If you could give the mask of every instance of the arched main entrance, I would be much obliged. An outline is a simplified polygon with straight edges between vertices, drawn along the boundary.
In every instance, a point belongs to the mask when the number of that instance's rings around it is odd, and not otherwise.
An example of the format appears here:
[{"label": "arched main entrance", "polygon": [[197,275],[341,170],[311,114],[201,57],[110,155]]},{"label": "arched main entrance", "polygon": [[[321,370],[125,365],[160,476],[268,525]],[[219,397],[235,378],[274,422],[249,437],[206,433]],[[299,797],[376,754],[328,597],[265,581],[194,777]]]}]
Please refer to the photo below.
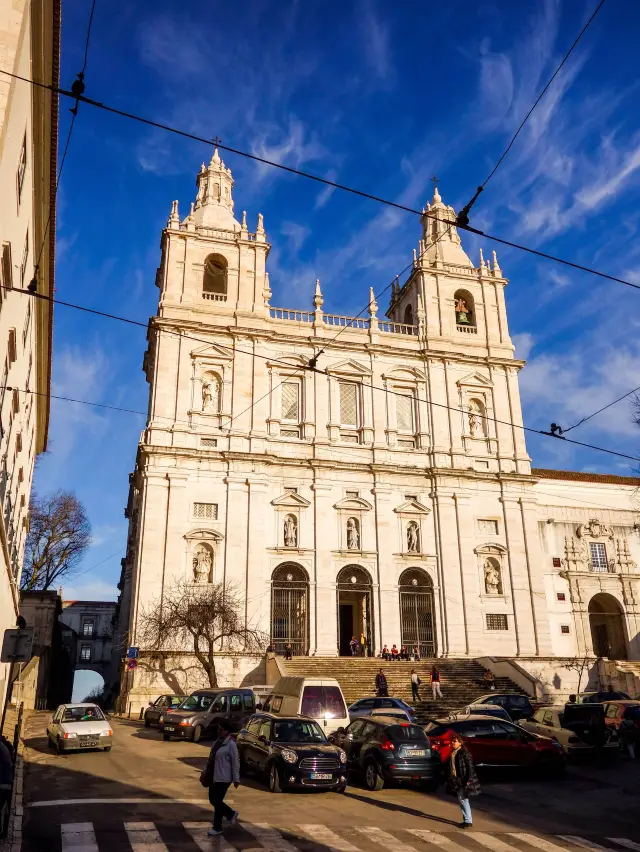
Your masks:
[{"label": "arched main entrance", "polygon": [[371,577],[365,569],[356,565],[347,565],[339,573],[337,579],[338,648],[340,656],[347,656],[351,654],[349,643],[353,635],[359,642],[361,634],[365,635],[367,652],[371,656],[373,645],[373,590]]},{"label": "arched main entrance", "polygon": [[295,563],[284,563],[276,568],[272,574],[271,593],[271,643],[277,653],[284,654],[287,645],[291,644],[294,655],[308,655],[309,639],[309,584],[307,575],[303,568]]},{"label": "arched main entrance", "polygon": [[598,656],[616,660],[617,659],[627,659],[627,649],[623,613],[619,603],[612,595],[605,593],[599,593],[590,600],[588,607],[590,626],[594,653]]},{"label": "arched main entrance", "polygon": [[436,657],[436,644],[433,583],[428,574],[422,570],[415,567],[404,571],[400,577],[399,584],[400,617],[401,625],[401,642],[411,651],[417,644],[421,657]]}]

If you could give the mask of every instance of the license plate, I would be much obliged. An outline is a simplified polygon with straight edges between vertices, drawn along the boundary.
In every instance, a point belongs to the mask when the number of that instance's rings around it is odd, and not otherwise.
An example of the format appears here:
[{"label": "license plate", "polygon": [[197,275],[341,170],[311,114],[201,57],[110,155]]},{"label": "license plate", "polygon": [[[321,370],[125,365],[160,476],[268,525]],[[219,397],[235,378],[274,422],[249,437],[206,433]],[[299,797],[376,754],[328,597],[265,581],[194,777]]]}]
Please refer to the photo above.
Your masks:
[{"label": "license plate", "polygon": [[98,745],[98,740],[86,740],[81,742],[81,746],[82,745],[86,747],[97,747]]},{"label": "license plate", "polygon": [[311,780],[332,780],[332,774],[330,773],[311,773]]},{"label": "license plate", "polygon": [[415,750],[411,750],[406,753],[407,758],[408,757],[418,757],[418,756],[422,757],[426,755],[426,750],[422,749],[417,749]]},{"label": "license plate", "polygon": [[175,731],[175,727],[165,726],[164,729],[166,731]]}]

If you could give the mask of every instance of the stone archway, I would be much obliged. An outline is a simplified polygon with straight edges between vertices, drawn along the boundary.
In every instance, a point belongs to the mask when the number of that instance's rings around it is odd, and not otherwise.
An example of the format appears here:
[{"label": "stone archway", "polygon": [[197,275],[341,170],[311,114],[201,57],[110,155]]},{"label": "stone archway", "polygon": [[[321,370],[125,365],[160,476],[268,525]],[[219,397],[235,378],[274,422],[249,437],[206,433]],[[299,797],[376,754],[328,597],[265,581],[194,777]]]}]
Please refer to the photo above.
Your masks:
[{"label": "stone archway", "polygon": [[627,659],[627,645],[623,611],[617,599],[608,593],[600,593],[592,597],[588,606],[589,618],[594,655],[615,660],[620,659]]},{"label": "stone archway", "polygon": [[432,658],[436,656],[435,612],[433,583],[429,575],[423,570],[419,568],[411,568],[404,571],[399,578],[399,597],[400,609],[401,641],[411,653],[414,647],[418,647],[421,658]]},{"label": "stone archway", "polygon": [[371,576],[367,570],[357,565],[347,565],[340,570],[337,579],[337,610],[338,632],[338,651],[341,656],[351,656],[350,641],[353,635],[359,641],[362,634],[365,638],[366,650],[368,655],[373,654],[373,586]]},{"label": "stone archway", "polygon": [[295,656],[307,655],[309,650],[309,584],[307,572],[298,563],[288,562],[280,565],[273,571],[271,586],[271,644],[278,653],[284,654],[289,644]]}]

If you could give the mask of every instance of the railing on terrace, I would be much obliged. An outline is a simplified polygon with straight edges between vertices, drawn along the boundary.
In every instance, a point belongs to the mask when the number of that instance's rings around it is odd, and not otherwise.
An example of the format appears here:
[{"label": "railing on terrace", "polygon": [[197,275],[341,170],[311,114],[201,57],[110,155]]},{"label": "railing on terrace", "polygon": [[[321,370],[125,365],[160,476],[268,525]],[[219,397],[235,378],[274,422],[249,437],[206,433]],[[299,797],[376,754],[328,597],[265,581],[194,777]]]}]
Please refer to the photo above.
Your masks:
[{"label": "railing on terrace", "polygon": [[304,322],[313,322],[314,316],[314,312],[274,307],[270,307],[270,314],[271,318],[285,320]]},{"label": "railing on terrace", "polygon": [[456,327],[459,332],[470,334],[476,334],[479,332],[475,326],[467,325],[457,325]]},{"label": "railing on terrace", "polygon": [[347,327],[361,329],[370,329],[369,320],[361,317],[350,317],[341,315],[325,314],[324,313],[323,318],[324,323],[331,326]]},{"label": "railing on terrace", "polygon": [[386,333],[399,334],[411,336],[416,336],[418,332],[417,326],[413,325],[398,323],[387,321],[379,321],[379,330]]},{"label": "railing on terrace", "polygon": [[222,294],[207,292],[202,292],[202,299],[223,302],[227,301],[227,294]]}]

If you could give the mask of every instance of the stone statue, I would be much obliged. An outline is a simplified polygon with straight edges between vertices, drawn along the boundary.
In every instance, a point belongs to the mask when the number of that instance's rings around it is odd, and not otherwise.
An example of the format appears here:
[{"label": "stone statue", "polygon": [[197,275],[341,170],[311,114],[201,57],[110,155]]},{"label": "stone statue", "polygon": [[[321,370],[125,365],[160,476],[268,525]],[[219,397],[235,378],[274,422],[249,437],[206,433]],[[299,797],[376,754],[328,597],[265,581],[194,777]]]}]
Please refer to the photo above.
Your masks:
[{"label": "stone statue", "polygon": [[466,301],[462,298],[457,299],[455,304],[456,318],[456,324],[470,324],[469,315],[471,313],[467,306]]},{"label": "stone statue", "polygon": [[501,582],[500,573],[497,567],[489,560],[486,560],[484,567],[484,574],[485,590],[487,595],[501,595]]},{"label": "stone statue", "polygon": [[217,379],[204,378],[202,382],[202,410],[206,411],[210,410],[214,411],[218,411],[219,389]]},{"label": "stone statue", "polygon": [[360,539],[357,520],[353,518],[349,518],[347,522],[347,545],[348,549],[360,550]]},{"label": "stone statue", "polygon": [[418,553],[420,551],[419,532],[418,525],[413,521],[409,523],[407,530],[407,546],[408,552]]},{"label": "stone statue", "polygon": [[468,413],[469,427],[469,432],[472,437],[476,437],[481,431],[481,412],[476,402],[472,401],[469,405]]},{"label": "stone statue", "polygon": [[286,515],[284,522],[284,542],[286,547],[297,547],[297,524],[295,518],[290,515]]},{"label": "stone statue", "polygon": [[194,578],[194,583],[205,583],[210,581],[212,563],[211,554],[207,547],[201,546],[196,549],[192,562]]}]

